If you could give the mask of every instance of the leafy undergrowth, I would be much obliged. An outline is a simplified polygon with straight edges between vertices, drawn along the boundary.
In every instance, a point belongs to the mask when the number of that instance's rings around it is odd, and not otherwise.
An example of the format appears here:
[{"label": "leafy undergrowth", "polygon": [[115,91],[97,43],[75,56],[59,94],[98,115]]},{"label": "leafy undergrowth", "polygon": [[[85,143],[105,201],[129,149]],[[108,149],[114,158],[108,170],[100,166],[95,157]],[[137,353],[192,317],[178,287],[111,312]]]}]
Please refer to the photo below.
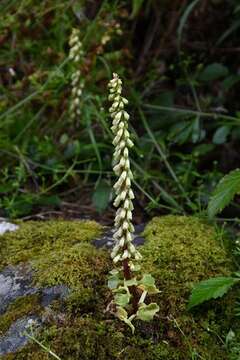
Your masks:
[{"label": "leafy undergrowth", "polygon": [[[144,259],[142,265],[144,271],[152,273],[156,279],[157,285],[161,291],[155,298],[160,308],[158,316],[150,323],[136,322],[136,333],[134,337],[126,326],[106,312],[106,308],[111,298],[106,286],[107,273],[111,267],[108,251],[98,250],[91,245],[91,239],[99,235],[100,228],[97,224],[90,222],[66,222],[66,229],[63,222],[55,222],[37,223],[31,222],[23,224],[20,230],[14,234],[7,234],[1,238],[1,248],[5,249],[2,259],[2,265],[13,262],[17,263],[28,258],[36,270],[35,283],[43,285],[68,284],[73,290],[64,303],[54,302],[49,309],[45,327],[36,334],[38,338],[62,359],[105,360],[117,359],[142,360],[186,360],[190,359],[227,360],[227,355],[223,340],[231,327],[239,337],[238,330],[239,325],[233,317],[233,310],[235,299],[234,292],[220,300],[205,304],[193,312],[187,312],[186,305],[193,283],[211,276],[226,275],[231,273],[231,261],[214,229],[196,218],[190,217],[167,216],[153,219],[144,232],[146,242],[140,249]],[[27,346],[17,353],[5,356],[6,360],[34,359],[39,360],[49,359],[49,355],[44,353],[36,344]],[[17,258],[13,256],[14,245],[17,250]],[[85,235],[88,225],[90,230],[89,236]],[[34,299],[32,309],[38,308]],[[11,309],[11,318],[16,319]],[[59,232],[59,226],[66,230]]]},{"label": "leafy undergrowth", "polygon": [[[99,219],[98,211],[109,210],[112,175],[110,156],[112,149],[108,116],[106,112],[107,84],[112,72],[118,72],[124,80],[134,134],[135,151],[131,153],[134,175],[140,208],[137,215],[142,219],[146,214],[162,214],[170,211],[192,213],[202,210],[206,206],[210,193],[223,174],[239,166],[239,101],[240,77],[238,73],[238,58],[232,55],[238,52],[239,10],[238,0],[184,1],[106,1],[10,0],[0,2],[0,87],[1,91],[0,106],[1,131],[0,136],[0,215],[16,218],[46,213],[47,218],[50,211],[63,217],[78,217],[87,213]],[[75,123],[70,121],[71,78],[74,68],[69,58],[69,37],[74,27],[79,30],[84,53],[81,69],[82,79],[85,84],[79,106],[81,114]],[[107,215],[103,212],[101,219],[110,222]],[[238,210],[234,207],[234,212],[227,215],[234,218]],[[208,28],[215,29],[209,34]]]}]

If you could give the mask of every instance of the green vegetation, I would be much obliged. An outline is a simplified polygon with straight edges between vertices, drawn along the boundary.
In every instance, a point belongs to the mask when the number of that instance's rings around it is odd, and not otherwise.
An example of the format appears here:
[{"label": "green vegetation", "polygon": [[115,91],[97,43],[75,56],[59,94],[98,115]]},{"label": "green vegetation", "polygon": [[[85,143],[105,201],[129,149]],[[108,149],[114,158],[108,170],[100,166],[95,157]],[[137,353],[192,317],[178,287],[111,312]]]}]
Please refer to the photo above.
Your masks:
[{"label": "green vegetation", "polygon": [[[38,336],[64,359],[167,359],[174,360],[203,359],[238,360],[240,355],[238,287],[240,262],[239,229],[239,137],[239,48],[240,14],[239,0],[176,0],[168,1],[150,0],[114,1],[1,0],[0,8],[0,216],[15,219],[21,226],[20,231],[0,237],[0,270],[8,265],[29,261],[35,272],[34,282],[40,286],[68,284],[72,291],[64,306],[65,317],[54,323],[52,319]],[[114,320],[115,309],[111,309],[112,296],[106,285],[111,261],[108,251],[95,249],[90,242],[102,233],[104,227],[93,221],[71,221],[66,219],[94,219],[103,224],[112,224],[114,215],[111,203],[114,197],[113,184],[118,171],[112,170],[112,135],[109,122],[106,87],[113,73],[119,74],[125,85],[123,96],[129,100],[130,128],[135,146],[130,156],[132,173],[128,173],[135,196],[135,217],[133,223],[145,223],[155,216],[144,232],[148,241],[141,248],[143,277],[125,286],[124,293],[116,294],[118,305],[122,305],[120,316],[126,323],[129,297],[127,289],[142,286],[143,293],[154,288],[139,314],[140,320],[152,317],[159,310],[151,323],[136,322],[136,334],[131,336],[121,322]],[[28,304],[25,298],[17,299],[0,318],[0,330],[3,334],[14,319],[29,314],[34,310],[41,315],[43,311],[36,295]],[[48,359],[49,355],[32,345],[7,359]],[[113,272],[108,284],[113,291],[119,276]],[[50,307],[54,314],[61,314],[61,305],[57,301]],[[205,223],[207,217],[221,225],[214,228]],[[129,216],[133,206],[128,203],[123,216]],[[125,256],[135,251],[130,246],[124,248]],[[228,236],[227,253],[223,246],[226,232]],[[51,221],[23,222],[32,218]],[[112,259],[123,256],[116,251]],[[192,295],[187,312],[188,301],[192,289]],[[151,301],[156,302],[155,308],[151,308]]]},{"label": "green vegetation", "polygon": [[0,316],[0,336],[4,335],[11,325],[14,322],[18,319],[27,315],[39,315],[41,314],[43,309],[42,308],[40,304],[40,300],[39,295],[35,294],[33,295],[25,296],[17,298],[12,304],[10,304],[8,308],[6,313]]},{"label": "green vegetation", "polygon": [[234,196],[240,193],[240,170],[236,169],[225,176],[221,180],[214,191],[210,199],[208,206],[208,212],[210,217],[212,217],[223,210],[226,206],[228,206],[231,201],[233,200]]},{"label": "green vegetation", "polygon": [[[106,276],[111,267],[110,258],[106,250],[96,250],[91,244],[91,240],[99,235],[99,225],[87,222],[66,222],[66,227],[56,221],[45,222],[39,226],[34,222],[23,223],[15,238],[13,232],[0,237],[4,244],[15,241],[18,249],[18,260],[10,259],[11,245],[3,260],[7,263],[22,261],[21,251],[26,258],[26,247],[27,239],[31,245],[31,250],[28,254],[28,259],[36,271],[34,282],[43,286],[66,284],[73,290],[62,306],[57,300],[50,306],[50,315],[44,329],[37,333],[37,338],[53,351],[62,359],[132,359],[150,360],[157,359],[183,360],[190,359],[226,359],[225,337],[230,328],[238,335],[239,323],[233,314],[236,294],[232,293],[213,304],[205,304],[203,308],[192,313],[187,312],[186,307],[191,289],[194,283],[212,276],[224,275],[228,276],[231,272],[231,259],[222,246],[222,238],[213,228],[195,217],[173,216],[167,216],[153,219],[145,230],[146,243],[140,248],[143,258],[142,267],[153,274],[160,290],[159,294],[153,296],[161,310],[151,323],[135,322],[136,331],[134,336],[122,323],[105,311],[111,297],[106,287]],[[34,296],[20,308],[20,304],[25,300],[21,298],[9,307],[9,312],[0,317],[0,321],[5,330],[9,325],[9,319],[15,319],[34,310],[43,315],[41,308],[36,303],[38,297]],[[15,359],[49,359],[49,355],[45,354],[35,343],[24,348],[16,354],[5,356],[6,360]],[[59,241],[65,244],[64,253],[59,257]],[[87,237],[86,228],[90,229]]]},{"label": "green vegetation", "polygon": [[0,268],[2,268],[8,264],[16,264],[20,262],[23,262],[29,259],[36,260],[40,257],[44,258],[48,254],[54,249],[61,256],[75,245],[77,250],[78,243],[80,242],[84,244],[89,242],[93,238],[99,237],[102,231],[102,226],[93,221],[77,221],[55,220],[46,222],[42,221],[37,222],[31,221],[24,223],[19,223],[20,228],[17,232],[7,233],[3,236],[1,236],[0,259]]},{"label": "green vegetation", "polygon": [[[70,1],[42,0],[3,0],[0,5],[0,36],[1,51],[0,58],[1,80],[0,118],[1,122],[0,149],[1,170],[0,183],[0,206],[2,215],[14,218],[50,211],[63,212],[65,216],[81,214],[92,201],[97,211],[102,211],[108,208],[113,176],[110,160],[111,138],[106,110],[106,85],[114,71],[118,73],[125,81],[133,121],[135,149],[131,155],[137,196],[140,206],[145,208],[144,216],[157,213],[202,211],[206,206],[210,193],[222,175],[238,166],[239,158],[237,147],[239,132],[238,90],[239,86],[238,61],[234,54],[238,47],[239,11],[238,0],[211,0],[206,6],[199,1],[176,2],[140,1],[104,1],[97,4],[82,0]],[[73,28],[78,29],[83,53],[79,65],[84,86],[81,96],[81,113],[76,121],[70,120],[71,79],[76,69],[69,56],[69,39]],[[209,37],[209,28],[215,29]],[[97,215],[93,208],[90,214]],[[71,205],[78,198],[77,204]]]}]

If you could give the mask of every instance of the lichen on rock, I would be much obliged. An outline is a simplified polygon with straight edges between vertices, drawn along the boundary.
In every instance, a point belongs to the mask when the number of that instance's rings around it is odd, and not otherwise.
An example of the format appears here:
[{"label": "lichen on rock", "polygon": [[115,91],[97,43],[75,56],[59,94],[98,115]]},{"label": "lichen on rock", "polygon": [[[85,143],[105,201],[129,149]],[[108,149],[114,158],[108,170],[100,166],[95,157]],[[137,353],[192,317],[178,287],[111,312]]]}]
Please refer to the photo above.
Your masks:
[{"label": "lichen on rock", "polygon": [[[51,316],[37,335],[38,339],[42,341],[63,360],[67,359],[96,360],[136,360],[187,360],[193,357],[208,360],[227,360],[226,350],[219,338],[223,338],[231,327],[238,334],[239,323],[233,319],[234,292],[217,301],[207,303],[190,313],[185,309],[192,284],[212,276],[227,275],[233,270],[231,260],[218,237],[215,228],[194,217],[165,216],[151,220],[144,231],[145,243],[139,248],[143,256],[142,269],[153,274],[161,291],[155,298],[160,308],[159,316],[151,323],[136,322],[136,332],[133,337],[129,330],[120,322],[105,312],[110,294],[106,286],[107,274],[111,267],[109,251],[95,248],[90,242],[102,232],[101,227],[95,223],[54,221],[43,223],[23,223],[16,234],[7,234],[0,238],[2,255],[1,262],[2,267],[14,263],[29,261],[35,270],[34,285],[42,287],[47,286],[66,285],[72,290],[65,301],[57,300],[50,305]],[[50,359],[36,344],[30,344],[15,353],[4,356],[3,360],[39,360]],[[13,306],[8,314],[0,316],[0,323],[5,321],[4,331],[8,329],[10,315],[16,320]],[[39,309],[38,314],[44,315]],[[14,248],[17,254],[14,258]]]}]

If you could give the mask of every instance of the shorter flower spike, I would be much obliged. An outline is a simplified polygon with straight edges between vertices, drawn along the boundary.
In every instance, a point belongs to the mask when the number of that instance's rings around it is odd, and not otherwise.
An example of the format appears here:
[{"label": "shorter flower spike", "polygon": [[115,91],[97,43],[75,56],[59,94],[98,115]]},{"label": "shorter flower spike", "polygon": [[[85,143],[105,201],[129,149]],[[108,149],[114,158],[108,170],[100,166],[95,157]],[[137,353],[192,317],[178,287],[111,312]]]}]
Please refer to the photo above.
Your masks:
[{"label": "shorter flower spike", "polygon": [[115,263],[128,259],[139,259],[141,256],[132,243],[132,233],[134,230],[132,223],[132,216],[133,206],[132,199],[135,197],[131,188],[131,183],[133,176],[130,168],[129,153],[128,149],[133,146],[128,129],[128,122],[130,115],[123,109],[128,102],[122,95],[122,81],[117,74],[113,73],[113,78],[109,83],[109,87],[110,93],[109,98],[112,103],[112,105],[109,110],[112,118],[112,131],[114,135],[113,144],[115,148],[113,159],[114,166],[113,169],[118,178],[118,179],[114,186],[116,197],[113,205],[118,208],[115,219],[115,226],[116,230],[114,236],[117,244],[112,253],[112,256]]},{"label": "shorter flower spike", "polygon": [[69,54],[69,58],[73,63],[74,69],[71,78],[71,87],[72,85],[71,97],[70,114],[70,118],[71,122],[77,122],[81,114],[81,105],[82,93],[84,86],[84,82],[80,68],[83,59],[83,55],[82,44],[80,38],[80,31],[77,29],[73,29],[69,41],[70,50]]}]

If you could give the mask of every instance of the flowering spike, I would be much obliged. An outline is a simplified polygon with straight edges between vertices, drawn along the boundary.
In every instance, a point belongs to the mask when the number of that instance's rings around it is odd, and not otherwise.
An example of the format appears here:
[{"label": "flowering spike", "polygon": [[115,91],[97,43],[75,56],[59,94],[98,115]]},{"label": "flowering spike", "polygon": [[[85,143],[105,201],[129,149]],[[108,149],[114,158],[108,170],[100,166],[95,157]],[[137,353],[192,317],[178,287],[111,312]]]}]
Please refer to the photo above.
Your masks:
[{"label": "flowering spike", "polygon": [[[122,81],[117,74],[113,73],[113,78],[109,83],[109,100],[113,103],[109,110],[112,121],[112,125],[111,129],[114,135],[113,144],[115,148],[113,156],[113,171],[118,178],[113,187],[116,193],[116,197],[113,204],[117,209],[114,222],[115,226],[115,230],[113,237],[116,243],[111,253],[111,257],[119,275],[118,282],[119,285],[114,289],[115,297],[114,299],[116,311],[116,316],[130,326],[134,333],[134,328],[132,321],[134,318],[144,320],[151,320],[158,311],[159,307],[155,302],[147,305],[143,303],[148,291],[150,294],[159,292],[155,285],[154,278],[150,275],[146,274],[140,279],[137,273],[140,267],[134,263],[142,259],[141,255],[132,242],[133,238],[134,227],[132,223],[132,212],[134,208],[133,204],[134,194],[131,185],[133,179],[133,175],[130,168],[129,150],[133,145],[128,128],[129,115],[125,109],[125,105],[129,102],[122,95]],[[124,298],[124,306],[119,299]],[[149,308],[151,308],[151,312],[149,314]]]},{"label": "flowering spike", "polygon": [[136,250],[134,245],[128,240],[132,238],[132,233],[134,229],[132,222],[132,215],[133,207],[131,199],[134,197],[131,187],[132,173],[130,169],[129,155],[128,148],[130,148],[133,143],[129,141],[130,135],[128,131],[128,126],[129,114],[124,109],[125,104],[127,104],[127,100],[122,97],[122,82],[117,74],[113,74],[113,78],[109,84],[110,92],[111,96],[110,99],[113,103],[110,109],[110,113],[114,108],[114,113],[112,131],[114,135],[113,145],[115,146],[115,151],[113,161],[115,165],[113,169],[118,178],[118,179],[114,186],[117,196],[114,203],[114,206],[119,207],[115,220],[115,226],[116,228],[115,237],[117,244],[121,239],[121,244],[124,238],[124,244],[119,248],[117,252],[114,251],[114,260],[118,259],[119,262],[127,258],[130,259],[130,258],[134,259]]},{"label": "flowering spike", "polygon": [[84,86],[84,82],[80,68],[82,62],[83,56],[82,44],[80,38],[80,30],[73,28],[69,41],[70,50],[69,54],[69,58],[72,62],[74,66],[74,70],[71,77],[71,83],[72,89],[71,94],[70,117],[71,122],[77,122],[81,113],[81,107],[82,91]]}]

